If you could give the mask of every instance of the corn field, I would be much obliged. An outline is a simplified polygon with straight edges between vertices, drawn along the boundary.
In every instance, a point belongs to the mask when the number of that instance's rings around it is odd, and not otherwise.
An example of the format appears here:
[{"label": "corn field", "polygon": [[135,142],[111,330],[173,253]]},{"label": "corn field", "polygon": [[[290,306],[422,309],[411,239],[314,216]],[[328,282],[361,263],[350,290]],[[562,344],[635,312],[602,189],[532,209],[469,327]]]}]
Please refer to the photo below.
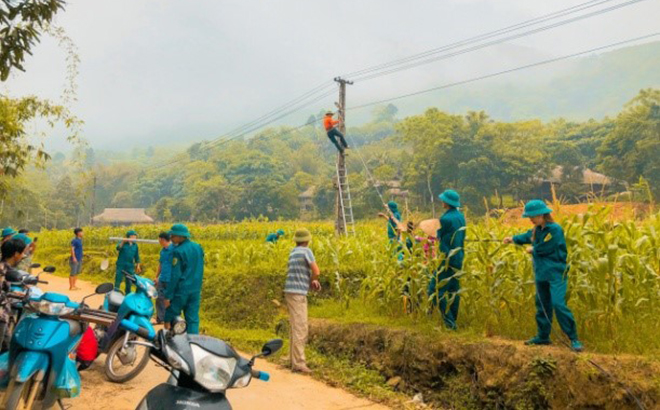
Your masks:
[{"label": "corn field", "polygon": [[[358,224],[356,237],[336,238],[331,222],[248,222],[207,226],[190,226],[194,239],[202,244],[206,253],[206,268],[203,301],[204,318],[209,321],[230,322],[237,327],[270,328],[282,312],[273,307],[272,299],[281,299],[288,254],[292,246],[290,238],[297,227],[306,226],[314,235],[312,246],[322,272],[324,291],[312,299],[318,311],[333,312],[340,320],[368,314],[381,323],[395,323],[413,327],[437,323],[435,331],[444,332],[438,315],[432,308],[426,292],[431,273],[443,262],[442,258],[427,258],[421,242],[414,245],[411,251],[388,245],[384,222],[371,221]],[[660,354],[660,214],[653,214],[640,220],[613,221],[608,207],[591,209],[583,215],[558,216],[558,221],[564,228],[569,249],[569,306],[575,314],[581,338],[591,350],[612,353],[622,352],[653,355]],[[522,340],[535,334],[534,278],[530,256],[520,247],[493,242],[480,242],[474,240],[499,239],[521,231],[497,219],[472,218],[468,223],[464,271],[460,275],[462,301],[458,322],[460,332]],[[113,271],[101,273],[97,268],[104,257],[114,261],[116,255],[109,237],[123,235],[125,228],[98,227],[85,229],[85,263],[82,274],[112,276]],[[57,264],[64,272],[72,233],[66,231],[47,231],[39,234],[40,249],[34,261]],[[139,249],[148,275],[154,275],[160,246],[142,244]],[[155,238],[167,226],[139,226],[138,231],[142,238]],[[265,235],[280,228],[287,233],[276,245],[265,244]],[[559,330],[556,325],[553,335],[557,339]]]}]

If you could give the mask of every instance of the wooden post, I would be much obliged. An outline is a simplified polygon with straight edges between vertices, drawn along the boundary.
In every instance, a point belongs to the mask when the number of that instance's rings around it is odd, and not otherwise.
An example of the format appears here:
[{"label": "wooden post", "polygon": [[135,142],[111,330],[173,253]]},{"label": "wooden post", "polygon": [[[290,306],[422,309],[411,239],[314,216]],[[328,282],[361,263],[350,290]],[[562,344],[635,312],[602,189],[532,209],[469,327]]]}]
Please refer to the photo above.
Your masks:
[{"label": "wooden post", "polygon": [[[333,80],[339,84],[339,100],[337,104],[338,110],[338,118],[339,122],[338,127],[340,132],[344,135],[346,135],[345,117],[346,97],[346,84],[352,84],[352,82],[341,78],[342,77],[337,77]],[[345,235],[346,233],[345,219],[343,214],[344,210],[342,206],[342,202],[340,186],[341,183],[339,174],[337,178],[336,202],[335,206],[336,212],[336,221],[335,226],[337,235]],[[340,172],[346,172],[345,163],[345,156],[341,151],[337,155],[337,167]]]},{"label": "wooden post", "polygon": [[95,215],[95,209],[97,182],[97,178],[96,174],[94,174],[93,179],[93,185],[92,194],[91,207],[90,226],[94,226],[94,221],[93,219]]}]

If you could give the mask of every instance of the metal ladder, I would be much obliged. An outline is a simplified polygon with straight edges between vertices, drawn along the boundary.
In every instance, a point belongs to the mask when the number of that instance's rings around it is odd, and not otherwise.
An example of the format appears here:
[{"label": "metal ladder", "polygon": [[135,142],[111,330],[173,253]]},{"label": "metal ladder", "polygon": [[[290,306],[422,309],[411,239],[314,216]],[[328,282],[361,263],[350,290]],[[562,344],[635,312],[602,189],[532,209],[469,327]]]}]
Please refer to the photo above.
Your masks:
[{"label": "metal ladder", "polygon": [[354,217],[352,207],[352,203],[347,172],[345,165],[345,158],[343,154],[339,152],[336,167],[336,171],[338,195],[339,200],[338,207],[340,220],[337,221],[340,226],[338,226],[338,232],[342,233],[347,236],[350,235],[355,235]]}]

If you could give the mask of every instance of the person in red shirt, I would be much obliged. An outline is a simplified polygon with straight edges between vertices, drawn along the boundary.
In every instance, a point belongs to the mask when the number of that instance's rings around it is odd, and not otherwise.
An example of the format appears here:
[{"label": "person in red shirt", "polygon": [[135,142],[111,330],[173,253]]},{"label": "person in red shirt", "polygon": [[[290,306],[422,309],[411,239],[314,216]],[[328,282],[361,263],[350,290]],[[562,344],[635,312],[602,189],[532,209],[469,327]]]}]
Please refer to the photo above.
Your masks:
[{"label": "person in red shirt", "polygon": [[[334,113],[329,110],[324,118],[324,127],[327,132],[328,137],[342,154],[346,148],[348,148],[344,135],[336,128],[336,125],[339,124],[339,121],[333,119]],[[337,140],[338,137],[341,141],[341,145]]]},{"label": "person in red shirt", "polygon": [[89,325],[84,333],[76,353],[76,360],[78,364],[78,370],[85,370],[92,364],[98,355],[98,343],[93,330]]}]

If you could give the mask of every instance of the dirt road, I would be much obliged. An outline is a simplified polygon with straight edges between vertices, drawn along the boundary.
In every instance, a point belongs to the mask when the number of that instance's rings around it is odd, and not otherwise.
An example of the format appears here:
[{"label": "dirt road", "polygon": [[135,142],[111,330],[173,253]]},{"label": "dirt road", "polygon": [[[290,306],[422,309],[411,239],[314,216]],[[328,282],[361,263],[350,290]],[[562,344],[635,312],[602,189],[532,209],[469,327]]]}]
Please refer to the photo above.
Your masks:
[{"label": "dirt road", "polygon": [[[254,380],[248,388],[229,390],[228,397],[234,409],[259,409],[264,408],[293,409],[359,409],[378,410],[387,409],[387,407],[357,397],[343,390],[330,387],[309,377],[291,373],[279,366],[260,360],[257,367],[270,373],[271,381],[266,383]],[[71,410],[113,410],[134,409],[145,394],[153,387],[166,380],[168,373],[152,363],[134,380],[126,384],[112,384],[103,377],[102,368],[106,355],[102,355],[90,369],[81,372],[82,392],[80,397],[64,401],[66,405]],[[72,300],[79,301],[84,296],[94,292],[94,284],[78,281],[79,291],[68,291],[68,279],[43,274],[41,279],[48,280],[50,284],[41,286],[44,291],[53,291],[68,294]],[[91,306],[100,305],[102,296],[91,298]]]}]

